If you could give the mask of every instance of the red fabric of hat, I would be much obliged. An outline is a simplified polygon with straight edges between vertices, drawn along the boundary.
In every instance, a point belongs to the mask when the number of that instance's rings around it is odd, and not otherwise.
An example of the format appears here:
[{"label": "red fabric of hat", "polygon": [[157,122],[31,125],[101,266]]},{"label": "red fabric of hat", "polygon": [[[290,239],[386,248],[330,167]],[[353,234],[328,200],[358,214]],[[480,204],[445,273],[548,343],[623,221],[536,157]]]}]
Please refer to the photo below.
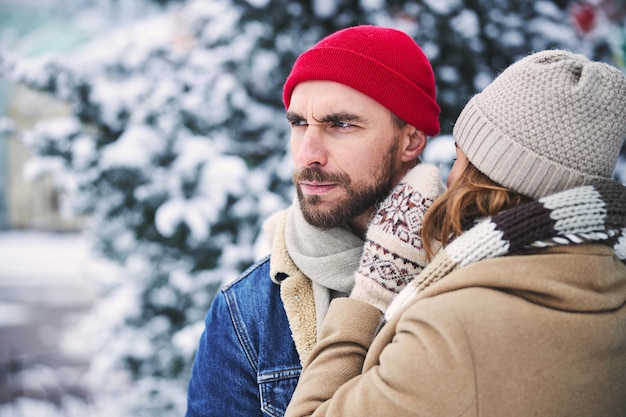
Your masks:
[{"label": "red fabric of hat", "polygon": [[321,80],[337,82],[348,86],[376,100],[402,119],[430,136],[436,136],[440,132],[439,118],[440,109],[436,101],[436,89],[433,71],[429,60],[416,42],[405,33],[395,29],[364,25],[340,30],[323,39],[297,59],[284,85],[283,98],[285,109],[289,108],[292,92],[296,85],[304,81]]}]

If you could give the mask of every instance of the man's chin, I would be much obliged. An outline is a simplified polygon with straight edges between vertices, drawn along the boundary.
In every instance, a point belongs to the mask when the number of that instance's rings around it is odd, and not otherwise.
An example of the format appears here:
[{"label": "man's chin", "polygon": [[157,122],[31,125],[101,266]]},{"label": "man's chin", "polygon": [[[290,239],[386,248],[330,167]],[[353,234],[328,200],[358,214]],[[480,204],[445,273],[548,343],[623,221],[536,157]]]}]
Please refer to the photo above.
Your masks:
[{"label": "man's chin", "polygon": [[314,226],[324,230],[347,225],[358,217],[374,207],[377,199],[383,194],[374,189],[368,192],[356,193],[351,193],[347,191],[341,196],[335,194],[331,199],[329,196],[313,195],[305,195],[299,191],[298,198],[303,216],[308,223]]},{"label": "man's chin", "polygon": [[306,221],[310,224],[321,229],[326,230],[343,225],[350,219],[346,219],[346,215],[343,211],[341,205],[335,202],[331,203],[327,203],[318,200],[314,202],[308,201],[300,202],[302,213]]},{"label": "man's chin", "polygon": [[347,198],[342,198],[335,195],[331,196],[315,194],[300,194],[298,196],[299,202],[302,209],[312,213],[318,212],[323,213],[331,213],[343,205],[347,204]]}]

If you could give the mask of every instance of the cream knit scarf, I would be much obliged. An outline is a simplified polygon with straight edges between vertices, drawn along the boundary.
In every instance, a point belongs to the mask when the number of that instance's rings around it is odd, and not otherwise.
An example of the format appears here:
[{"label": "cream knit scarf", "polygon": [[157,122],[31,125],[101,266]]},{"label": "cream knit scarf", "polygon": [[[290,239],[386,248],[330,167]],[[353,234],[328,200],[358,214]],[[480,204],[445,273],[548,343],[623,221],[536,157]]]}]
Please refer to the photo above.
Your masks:
[{"label": "cream knit scarf", "polygon": [[287,250],[295,265],[312,281],[317,323],[321,323],[328,309],[331,300],[336,297],[349,295],[354,283],[354,273],[357,269],[364,242],[346,228],[339,227],[328,230],[321,230],[311,225],[304,219],[296,198],[294,202],[288,210],[285,229],[285,242]]},{"label": "cream knit scarf", "polygon": [[420,274],[398,295],[386,312],[387,320],[420,291],[442,279],[453,271],[479,261],[529,250],[534,250],[550,246],[595,242],[602,242],[613,246],[616,256],[624,262],[626,258],[626,187],[618,182],[604,182],[571,189],[542,198],[499,213],[480,222],[470,230],[464,233],[439,252]]}]

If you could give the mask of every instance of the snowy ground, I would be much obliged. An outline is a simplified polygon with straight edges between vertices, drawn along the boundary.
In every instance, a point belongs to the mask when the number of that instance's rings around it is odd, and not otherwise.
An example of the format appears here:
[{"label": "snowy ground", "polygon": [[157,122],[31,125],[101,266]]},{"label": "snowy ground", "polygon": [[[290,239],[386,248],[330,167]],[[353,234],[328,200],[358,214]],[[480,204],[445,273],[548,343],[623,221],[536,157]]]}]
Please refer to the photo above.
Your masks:
[{"label": "snowy ground", "polygon": [[[68,356],[60,342],[67,344],[68,340],[63,336],[98,297],[97,280],[105,274],[116,274],[115,266],[96,258],[90,252],[85,238],[79,234],[62,234],[34,232],[0,231],[0,416],[22,416],[17,405],[22,397],[54,402],[58,400],[59,391],[74,385],[72,389],[80,389],[79,375],[84,359]],[[78,341],[69,341],[75,344],[88,344],[86,340]],[[52,415],[42,410],[36,417]],[[35,378],[27,376],[35,374]],[[89,351],[86,345],[84,351]]]}]

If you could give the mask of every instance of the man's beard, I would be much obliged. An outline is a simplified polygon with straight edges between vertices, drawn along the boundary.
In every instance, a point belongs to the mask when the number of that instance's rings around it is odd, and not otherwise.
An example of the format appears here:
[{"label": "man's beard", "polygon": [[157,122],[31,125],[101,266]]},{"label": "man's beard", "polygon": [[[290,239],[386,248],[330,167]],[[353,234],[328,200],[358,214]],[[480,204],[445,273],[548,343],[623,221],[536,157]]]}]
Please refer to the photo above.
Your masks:
[{"label": "man's beard", "polygon": [[[377,204],[388,195],[393,187],[393,160],[398,148],[397,140],[394,140],[393,144],[381,161],[371,172],[372,182],[363,184],[354,184],[351,178],[346,173],[326,173],[317,168],[304,168],[293,174],[293,181],[295,185],[302,213],[306,221],[312,225],[324,230],[345,225]],[[299,185],[300,181],[309,181],[329,183],[333,183],[342,188],[346,191],[347,196],[343,198],[324,202],[331,207],[322,209],[323,197],[316,195],[304,196]]]}]

